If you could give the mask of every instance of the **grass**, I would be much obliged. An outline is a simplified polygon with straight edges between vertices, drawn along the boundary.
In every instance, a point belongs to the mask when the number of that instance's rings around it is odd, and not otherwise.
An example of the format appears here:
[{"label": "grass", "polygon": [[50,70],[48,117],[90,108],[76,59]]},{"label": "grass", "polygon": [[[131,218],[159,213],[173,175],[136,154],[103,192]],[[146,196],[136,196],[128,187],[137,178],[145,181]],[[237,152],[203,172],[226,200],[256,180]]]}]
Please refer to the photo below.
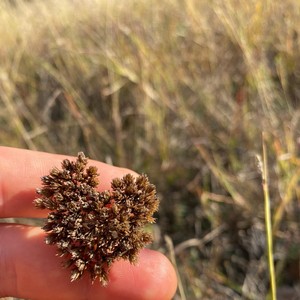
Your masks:
[{"label": "grass", "polygon": [[269,267],[270,285],[271,300],[277,300],[276,283],[276,276],[274,266],[273,243],[273,233],[272,229],[271,210],[271,206],[269,192],[269,186],[268,188],[269,183],[268,168],[267,151],[266,146],[264,141],[265,137],[264,132],[262,135],[262,142],[263,162],[261,162],[262,166],[262,182],[264,194],[265,210],[265,216],[266,238],[267,242],[268,262]]},{"label": "grass", "polygon": [[89,0],[85,1],[74,0],[20,1],[2,1],[0,5],[0,124],[4,129],[0,134],[0,144],[74,155],[83,150],[89,157],[147,173],[160,191],[161,207],[154,230],[156,239],[153,247],[167,254],[176,265],[180,284],[176,299],[263,299],[267,297],[273,284],[269,274],[264,202],[265,198],[256,157],[261,154],[261,133],[266,132],[265,147],[268,152],[268,183],[273,242],[273,254],[276,277],[277,299],[288,299],[282,293],[296,293],[299,288],[299,253],[300,237],[299,218],[300,128],[300,59],[300,4],[297,0],[277,1],[250,0],[246,2],[233,0],[223,1],[132,0],[122,1]]}]

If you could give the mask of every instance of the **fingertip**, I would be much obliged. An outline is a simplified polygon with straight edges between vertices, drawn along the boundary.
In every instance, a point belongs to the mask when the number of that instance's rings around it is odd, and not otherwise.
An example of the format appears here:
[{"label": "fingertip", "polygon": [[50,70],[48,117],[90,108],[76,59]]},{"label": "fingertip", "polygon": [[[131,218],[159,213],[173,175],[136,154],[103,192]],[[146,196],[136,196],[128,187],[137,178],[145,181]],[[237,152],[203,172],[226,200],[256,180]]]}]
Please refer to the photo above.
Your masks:
[{"label": "fingertip", "polygon": [[[131,295],[129,299],[152,300],[168,300],[172,299],[176,291],[177,285],[177,279],[175,270],[168,258],[159,252],[147,249],[144,249],[140,252],[138,261],[136,265],[132,265],[126,261],[120,261],[114,264],[110,273],[110,280],[108,288],[113,290],[114,299],[122,299],[121,296],[126,294]],[[129,288],[132,289],[130,293],[126,292]],[[133,294],[135,289],[136,291],[136,295]]]},{"label": "fingertip", "polygon": [[172,299],[176,291],[177,287],[177,278],[175,270],[169,259],[166,256],[159,252],[147,249],[146,249],[141,252],[141,257],[143,257],[144,263],[145,272],[148,272],[148,274],[151,274],[152,293],[148,299],[163,299],[167,300]]}]

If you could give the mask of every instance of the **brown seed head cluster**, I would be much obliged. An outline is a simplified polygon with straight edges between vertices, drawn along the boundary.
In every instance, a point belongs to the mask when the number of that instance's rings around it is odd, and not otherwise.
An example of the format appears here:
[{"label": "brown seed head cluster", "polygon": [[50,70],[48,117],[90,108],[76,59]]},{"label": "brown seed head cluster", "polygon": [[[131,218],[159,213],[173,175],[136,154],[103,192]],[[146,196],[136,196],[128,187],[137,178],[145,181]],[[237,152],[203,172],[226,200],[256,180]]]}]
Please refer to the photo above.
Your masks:
[{"label": "brown seed head cluster", "polygon": [[85,271],[90,273],[93,282],[97,277],[104,286],[108,281],[108,272],[113,262],[119,259],[128,259],[132,264],[136,262],[139,250],[152,241],[151,235],[142,229],[146,224],[154,222],[153,214],[158,208],[159,201],[156,195],[155,185],[150,184],[146,175],[142,175],[135,178],[129,174],[120,179],[114,179],[111,184],[111,191],[97,192],[98,179],[97,168],[93,166],[87,167],[87,159],[81,151],[75,163],[66,159],[62,163],[62,171],[54,167],[48,176],[42,177],[42,188],[36,190],[40,197],[33,201],[37,208],[50,210],[46,224],[43,228],[47,232],[46,243],[50,245],[56,244],[59,255],[65,257],[64,266],[71,268],[71,282],[81,277]]}]

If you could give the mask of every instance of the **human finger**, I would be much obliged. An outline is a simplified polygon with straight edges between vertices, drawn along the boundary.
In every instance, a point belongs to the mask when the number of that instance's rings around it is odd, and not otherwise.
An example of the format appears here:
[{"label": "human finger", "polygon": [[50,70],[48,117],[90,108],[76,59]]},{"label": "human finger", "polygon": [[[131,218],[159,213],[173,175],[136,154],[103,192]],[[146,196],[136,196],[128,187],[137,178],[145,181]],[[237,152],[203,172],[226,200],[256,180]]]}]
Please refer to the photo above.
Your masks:
[{"label": "human finger", "polygon": [[38,228],[20,225],[16,225],[0,224],[0,237],[1,241],[0,248],[0,297],[11,296],[15,297],[36,300],[61,299],[66,300],[70,299],[75,300],[79,300],[84,299],[88,300],[99,299],[124,300],[128,299],[133,300],[137,299],[142,300],[147,299],[156,300],[167,300],[171,299],[175,292],[177,283],[175,272],[171,264],[166,257],[158,252],[146,249],[142,250],[139,256],[137,265],[133,265],[126,261],[120,260],[113,264],[109,274],[109,283],[107,287],[101,286],[99,282],[91,283],[88,276],[83,277],[82,279],[74,282],[70,282],[70,271],[61,267],[61,258],[55,256],[55,247],[50,247],[44,244],[44,235],[42,230]]},{"label": "human finger", "polygon": [[[42,210],[37,210],[32,203],[36,196],[36,188],[41,187],[41,177],[48,174],[53,167],[60,167],[62,160],[66,158],[75,160],[75,157],[47,153],[7,147],[0,147],[0,218],[19,217],[27,217],[31,218],[40,217],[45,217],[48,211]],[[127,169],[115,167],[101,162],[90,160],[88,164],[96,166],[100,175],[100,182],[97,190],[103,191],[110,188],[110,184],[112,179],[117,177],[121,177],[128,173],[137,174]]]}]

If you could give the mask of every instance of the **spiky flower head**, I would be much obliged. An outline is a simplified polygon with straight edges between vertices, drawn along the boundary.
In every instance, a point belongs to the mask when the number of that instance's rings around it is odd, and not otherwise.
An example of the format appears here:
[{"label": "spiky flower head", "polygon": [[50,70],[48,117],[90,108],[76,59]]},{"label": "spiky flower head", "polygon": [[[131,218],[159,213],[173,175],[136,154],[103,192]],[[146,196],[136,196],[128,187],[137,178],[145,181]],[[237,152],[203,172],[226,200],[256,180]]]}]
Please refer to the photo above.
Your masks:
[{"label": "spiky flower head", "polygon": [[150,183],[146,175],[141,175],[136,178],[129,174],[112,180],[110,191],[97,192],[96,188],[98,184],[97,168],[93,166],[87,167],[87,159],[81,151],[75,162],[65,159],[62,163],[62,169],[53,168],[49,175],[42,177],[42,187],[36,190],[40,197],[33,201],[37,208],[50,210],[46,223],[43,228],[46,233],[46,244],[57,246],[59,255],[65,258],[63,265],[71,269],[71,281],[79,279],[86,271],[90,273],[93,282],[98,277],[102,285],[106,285],[108,281],[108,272],[113,262],[119,259],[128,259],[132,264],[136,262],[139,250],[152,241],[151,235],[143,230],[146,224],[154,222],[153,213],[158,210],[159,201],[156,195],[156,190],[154,185]]}]

